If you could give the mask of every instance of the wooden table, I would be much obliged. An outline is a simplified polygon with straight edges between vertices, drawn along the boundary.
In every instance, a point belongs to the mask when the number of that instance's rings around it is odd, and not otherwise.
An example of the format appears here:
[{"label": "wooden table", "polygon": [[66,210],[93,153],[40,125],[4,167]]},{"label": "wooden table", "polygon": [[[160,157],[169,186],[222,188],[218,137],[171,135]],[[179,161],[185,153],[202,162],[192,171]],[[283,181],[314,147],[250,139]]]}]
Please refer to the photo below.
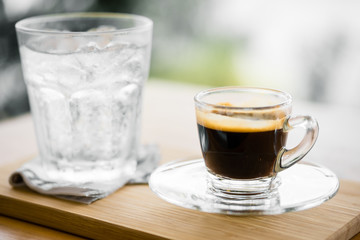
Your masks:
[{"label": "wooden table", "polygon": [[[45,196],[39,195],[25,189],[14,191],[7,185],[1,186],[0,191],[5,192],[18,201],[12,201],[12,208],[34,206],[26,212],[19,212],[11,216],[64,230],[60,225],[51,225],[44,217],[55,213],[51,208],[55,206],[59,208],[57,215],[62,216],[65,211],[91,215],[96,209],[121,198],[125,204],[132,202],[126,198],[131,198],[137,208],[124,210],[123,214],[131,220],[130,212],[136,215],[139,210],[147,216],[158,215],[157,222],[148,222],[144,221],[139,232],[134,225],[127,224],[128,230],[122,232],[122,227],[115,228],[122,233],[132,233],[126,237],[170,238],[187,239],[191,236],[198,239],[224,238],[235,239],[239,236],[255,239],[267,238],[272,239],[285,239],[289,237],[287,231],[297,225],[303,232],[293,232],[294,239],[322,239],[329,231],[328,239],[348,239],[356,235],[354,239],[360,239],[360,234],[355,235],[360,231],[360,160],[360,147],[357,141],[360,131],[356,124],[360,122],[360,111],[349,107],[319,105],[300,102],[295,102],[295,113],[308,113],[315,116],[320,122],[320,134],[317,144],[305,160],[322,164],[333,170],[342,180],[339,194],[333,199],[317,208],[295,213],[290,213],[278,216],[256,217],[235,217],[203,213],[174,206],[158,198],[145,186],[126,187],[109,197],[89,206],[78,206],[68,202]],[[144,106],[142,134],[144,143],[155,143],[159,145],[163,156],[162,162],[183,158],[195,158],[200,156],[193,104],[193,95],[201,89],[199,87],[153,81],[146,86]],[[36,143],[30,114],[0,123],[0,166],[9,171],[19,165],[21,160],[25,160],[36,154]],[[79,223],[84,220],[83,225],[79,225],[80,230],[69,231],[74,234],[66,233],[46,227],[4,216],[0,216],[0,239],[61,239],[66,238],[73,239],[82,238],[72,234],[98,238],[102,235],[92,235],[82,234],[88,231],[80,228],[88,224],[89,218],[77,218]],[[330,235],[332,225],[331,221],[336,222],[348,221],[340,230]],[[31,212],[38,215],[38,219],[34,221],[28,216]],[[335,218],[331,220],[319,216],[329,214]],[[144,195],[149,202],[144,205],[138,202],[144,201]],[[158,214],[151,211],[158,209],[164,212]],[[109,218],[109,226],[111,232],[111,218]],[[1,176],[4,182],[8,176]],[[107,232],[113,237],[118,235]],[[259,233],[255,236],[250,234],[255,232]],[[74,216],[67,221],[75,220]],[[339,217],[338,212],[344,213]],[[140,206],[147,206],[143,210]],[[105,231],[103,236],[107,236]]]}]

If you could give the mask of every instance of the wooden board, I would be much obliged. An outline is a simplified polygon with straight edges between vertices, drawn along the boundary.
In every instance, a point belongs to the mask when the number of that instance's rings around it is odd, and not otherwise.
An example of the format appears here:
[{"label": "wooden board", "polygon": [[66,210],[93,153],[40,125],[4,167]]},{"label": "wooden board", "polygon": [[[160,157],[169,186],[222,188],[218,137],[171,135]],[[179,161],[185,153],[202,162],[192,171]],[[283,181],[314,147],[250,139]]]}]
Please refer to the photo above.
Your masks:
[{"label": "wooden board", "polygon": [[50,240],[48,239],[57,240],[61,240],[65,239],[70,240],[80,240],[84,239],[84,238],[64,233],[65,232],[58,231],[48,228],[26,222],[7,217],[3,216],[0,216],[0,240],[17,240],[21,239],[32,240]]},{"label": "wooden board", "polygon": [[[14,189],[8,183],[8,175],[20,165],[21,161],[4,167],[0,171],[0,213],[9,216],[81,236],[98,239],[103,238],[111,239],[115,238],[140,239],[240,239],[349,239],[357,234],[360,230],[360,183],[347,181],[341,181],[341,186],[337,195],[331,200],[318,207],[304,211],[272,216],[259,216],[241,217],[204,213],[175,206],[160,199],[145,185],[126,186],[110,196],[90,205],[85,205],[66,201],[35,193],[25,188]],[[171,159],[181,154],[170,151],[164,155],[165,159]]]}]

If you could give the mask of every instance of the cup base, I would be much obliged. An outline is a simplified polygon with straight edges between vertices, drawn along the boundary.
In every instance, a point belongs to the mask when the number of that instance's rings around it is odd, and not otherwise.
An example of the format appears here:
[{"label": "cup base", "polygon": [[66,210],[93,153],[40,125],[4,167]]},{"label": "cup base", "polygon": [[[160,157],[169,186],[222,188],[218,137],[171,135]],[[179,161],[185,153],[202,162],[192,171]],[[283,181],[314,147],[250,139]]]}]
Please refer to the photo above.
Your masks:
[{"label": "cup base", "polygon": [[275,192],[280,185],[281,181],[280,177],[274,177],[251,179],[246,179],[242,180],[238,179],[231,179],[217,175],[216,175],[209,171],[207,171],[207,180],[208,188],[211,192],[213,194],[220,197],[232,199],[260,199],[265,197],[268,198],[271,193]]}]

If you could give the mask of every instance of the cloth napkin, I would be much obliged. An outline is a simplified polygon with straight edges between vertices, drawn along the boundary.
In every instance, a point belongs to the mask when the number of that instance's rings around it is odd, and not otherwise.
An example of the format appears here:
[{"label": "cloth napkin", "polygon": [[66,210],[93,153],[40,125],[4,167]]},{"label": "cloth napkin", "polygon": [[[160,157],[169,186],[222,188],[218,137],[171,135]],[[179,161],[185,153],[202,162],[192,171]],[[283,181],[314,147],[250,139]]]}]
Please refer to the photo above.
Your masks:
[{"label": "cloth napkin", "polygon": [[112,193],[126,184],[146,184],[151,173],[158,165],[160,158],[158,147],[154,145],[145,145],[140,147],[137,160],[137,169],[135,173],[129,181],[95,182],[89,182],[78,184],[71,183],[64,181],[54,181],[47,176],[43,169],[39,158],[35,158],[31,160],[23,165],[13,173],[11,175],[8,182],[14,187],[26,186],[35,191],[42,194],[51,195],[60,198],[83,203],[88,204],[105,197]]}]

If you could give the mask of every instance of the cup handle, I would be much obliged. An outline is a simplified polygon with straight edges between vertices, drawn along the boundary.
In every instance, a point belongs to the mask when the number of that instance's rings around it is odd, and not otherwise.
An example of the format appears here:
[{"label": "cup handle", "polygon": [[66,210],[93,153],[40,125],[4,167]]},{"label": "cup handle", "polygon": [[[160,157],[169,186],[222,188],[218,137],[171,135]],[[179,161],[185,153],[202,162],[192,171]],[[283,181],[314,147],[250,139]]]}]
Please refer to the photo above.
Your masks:
[{"label": "cup handle", "polygon": [[291,149],[287,149],[283,147],[278,154],[275,166],[275,172],[279,172],[288,168],[293,165],[299,161],[310,151],[317,139],[319,131],[319,127],[316,119],[310,116],[304,116],[301,115],[292,117],[286,119],[283,126],[283,131],[288,132],[295,128],[300,127],[306,130],[305,135],[300,143],[295,147]]}]

